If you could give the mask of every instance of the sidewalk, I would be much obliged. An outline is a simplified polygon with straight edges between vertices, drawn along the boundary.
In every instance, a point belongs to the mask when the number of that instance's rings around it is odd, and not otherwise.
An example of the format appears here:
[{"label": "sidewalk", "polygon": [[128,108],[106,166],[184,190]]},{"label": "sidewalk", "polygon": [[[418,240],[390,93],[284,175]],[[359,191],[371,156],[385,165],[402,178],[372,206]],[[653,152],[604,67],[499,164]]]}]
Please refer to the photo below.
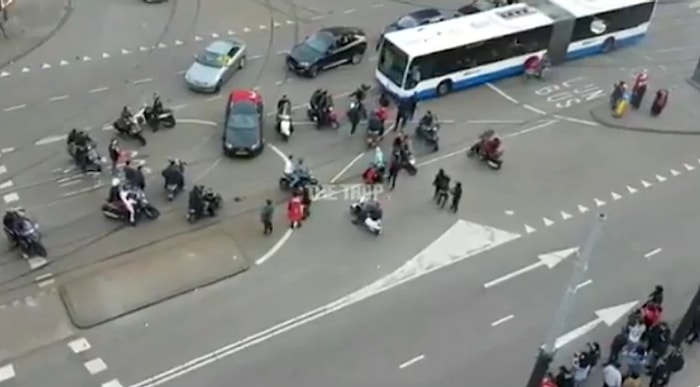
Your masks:
[{"label": "sidewalk", "polygon": [[625,130],[643,132],[665,134],[700,135],[700,108],[700,91],[687,83],[683,83],[670,88],[669,101],[665,109],[660,116],[652,118],[649,111],[657,88],[652,82],[639,111],[631,109],[621,118],[613,117],[608,101],[590,111],[592,118],[596,121],[607,127]]},{"label": "sidewalk", "polygon": [[27,55],[49,40],[66,22],[72,11],[72,0],[16,0],[9,6],[7,12],[8,20],[3,25],[7,38],[0,35],[0,68],[3,68]]}]

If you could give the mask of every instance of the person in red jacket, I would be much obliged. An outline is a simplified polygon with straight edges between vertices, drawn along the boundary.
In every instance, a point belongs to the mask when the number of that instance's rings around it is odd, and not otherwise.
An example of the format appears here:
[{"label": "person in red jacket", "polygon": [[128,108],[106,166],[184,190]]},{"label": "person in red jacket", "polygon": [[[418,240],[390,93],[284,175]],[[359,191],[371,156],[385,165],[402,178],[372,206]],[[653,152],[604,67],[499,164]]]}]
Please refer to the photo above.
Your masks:
[{"label": "person in red jacket", "polygon": [[301,226],[301,222],[304,218],[304,214],[302,197],[299,195],[295,195],[289,200],[287,208],[288,214],[288,218],[290,222],[290,227],[294,229]]}]

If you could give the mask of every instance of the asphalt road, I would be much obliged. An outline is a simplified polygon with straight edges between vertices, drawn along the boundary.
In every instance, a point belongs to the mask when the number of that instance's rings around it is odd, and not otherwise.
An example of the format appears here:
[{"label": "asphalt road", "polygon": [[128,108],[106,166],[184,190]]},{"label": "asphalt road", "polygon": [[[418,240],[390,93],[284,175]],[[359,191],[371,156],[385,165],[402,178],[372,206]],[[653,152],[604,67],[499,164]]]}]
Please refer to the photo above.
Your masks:
[{"label": "asphalt road", "polygon": [[[462,263],[393,289],[299,328],[242,348],[230,357],[221,357],[212,363],[170,381],[165,386],[220,385],[233,379],[249,385],[333,385],[347,386],[361,384],[401,385],[453,385],[465,379],[479,383],[506,385],[523,380],[532,364],[532,353],[545,336],[573,266],[568,261],[551,270],[539,269],[490,289],[484,289],[483,283],[536,261],[536,255],[582,244],[591,223],[591,216],[559,227],[554,231],[539,234],[507,244]],[[698,214],[681,203],[691,199],[698,185],[693,179],[684,179],[625,200],[607,211],[609,217],[602,239],[596,247],[587,278],[578,292],[577,300],[565,329],[571,330],[593,320],[595,310],[642,299],[655,283],[664,284],[667,294],[667,320],[676,322],[697,286],[693,272],[695,243],[691,234],[698,221]],[[561,354],[560,362],[588,339],[608,340],[613,330],[599,327],[591,335],[571,343]],[[103,356],[114,367],[133,355],[131,373],[140,375],[145,367],[141,349],[134,349],[119,360]],[[151,328],[143,328],[138,340],[152,336],[157,328],[152,321]],[[197,346],[202,336],[183,333]],[[103,349],[117,339],[102,337]],[[131,385],[137,381],[121,375],[121,380]],[[149,360],[157,363],[167,350]],[[648,258],[644,255],[657,249],[662,251]],[[401,366],[422,355],[412,366]],[[229,330],[239,330],[229,324]]]},{"label": "asphalt road", "polygon": [[[297,358],[303,362],[322,352],[329,362],[328,344],[344,356],[333,368],[350,359],[365,373],[347,373],[390,378],[373,380],[398,384],[376,367],[396,367],[423,347],[427,365],[432,353],[447,350],[443,377],[467,370],[448,358],[472,359],[469,373],[485,380],[485,361],[510,356],[497,347],[507,336],[487,341],[497,333],[469,335],[470,347],[482,348],[483,361],[444,344],[447,334],[478,328],[512,313],[519,325],[536,329],[551,315],[561,283],[539,279],[513,290],[476,291],[481,282],[530,262],[536,255],[584,239],[587,226],[579,205],[593,213],[597,199],[611,205],[623,196],[622,208],[645,194],[642,179],[664,192],[677,180],[692,181],[683,164],[698,168],[695,139],[626,134],[598,127],[589,121],[587,111],[604,97],[611,83],[642,68],[663,72],[678,75],[679,82],[695,60],[663,50],[692,48],[692,23],[684,23],[683,30],[665,28],[665,21],[640,48],[566,65],[542,83],[514,79],[423,104],[419,110],[432,109],[445,121],[441,153],[432,155],[415,146],[425,165],[414,179],[402,175],[397,192],[385,197],[388,232],[376,241],[345,221],[348,199],[317,202],[312,220],[293,236],[274,259],[241,278],[199,291],[84,333],[110,368],[104,374],[130,384],[337,298],[393,271],[460,218],[523,235],[537,229],[537,233],[461,265],[355,307],[363,311],[383,315],[367,316],[345,311],[318,326],[331,334],[369,336],[382,345],[393,337],[378,323],[364,335],[354,319],[372,317],[389,323],[402,316],[420,333],[420,315],[430,315],[429,325],[445,325],[438,336],[413,334],[419,342],[397,345],[380,361],[365,352],[360,338],[355,343],[303,344],[309,355]],[[374,36],[385,24],[413,7],[397,3],[325,4],[274,3],[272,17],[264,5],[252,4],[232,10],[222,1],[198,2],[174,2],[147,8],[138,3],[112,4],[97,2],[77,9],[72,19],[50,43],[7,70],[12,74],[0,79],[13,93],[0,95],[0,124],[24,130],[1,132],[2,160],[13,187],[0,186],[1,195],[17,194],[18,200],[7,205],[23,205],[45,225],[49,249],[62,255],[78,247],[80,251],[42,271],[27,274],[27,265],[10,255],[3,257],[2,282],[24,274],[26,279],[87,264],[120,246],[186,228],[175,214],[82,249],[79,243],[113,232],[115,226],[104,221],[95,209],[106,193],[91,178],[77,177],[69,170],[62,135],[72,127],[90,127],[99,144],[105,144],[113,134],[100,128],[111,121],[122,104],[136,105],[158,91],[182,118],[220,122],[223,97],[194,95],[183,88],[181,73],[212,35],[226,36],[233,31],[248,43],[251,62],[227,87],[258,87],[270,105],[284,92],[300,106],[320,84],[341,96],[359,84],[371,80],[374,66],[370,52],[361,65],[339,69],[309,81],[287,76],[279,54],[320,25],[357,24]],[[243,204],[231,207],[253,208],[273,189],[282,164],[270,148],[259,159],[247,163],[221,159],[216,126],[184,121],[174,131],[154,134],[136,157],[157,173],[168,156],[176,155],[191,162],[187,176],[209,184],[229,198],[244,197]],[[361,137],[348,138],[347,127],[335,134],[302,127],[289,144],[279,146],[284,153],[303,156],[322,180],[351,183],[370,159],[357,156],[365,150]],[[506,166],[497,174],[464,157],[462,150],[485,128],[495,128],[506,137]],[[435,169],[444,168],[466,187],[460,215],[437,214],[428,202]],[[14,363],[25,385],[46,385],[50,373],[22,371],[53,355],[52,349]],[[408,295],[417,308],[456,305],[479,307],[478,317],[441,309],[440,313],[405,314],[406,308],[390,313]],[[596,287],[571,326],[592,319],[592,309],[609,306]],[[249,353],[262,364],[301,342],[304,331],[298,331],[277,351],[265,352],[264,346]],[[653,241],[659,230],[641,232],[644,221],[635,218],[619,225],[638,241]],[[199,384],[221,382],[234,367],[216,366],[193,375]],[[689,18],[683,4],[659,7],[658,18],[680,23]],[[641,297],[653,279],[620,290],[620,302]],[[514,354],[526,368],[539,336],[534,335]],[[655,202],[645,199],[627,214],[644,209],[643,217],[662,219]],[[532,292],[533,301],[508,310],[517,293]],[[157,175],[150,185],[154,203],[168,208],[159,196]],[[425,372],[426,380],[444,383],[438,367]],[[130,23],[124,34],[99,34],[100,28],[123,29],[124,18]],[[447,297],[466,282],[470,286],[463,298]],[[671,205],[684,199],[671,190],[663,203]],[[263,382],[277,382],[281,374],[271,372],[249,378],[270,377]],[[516,328],[508,341],[521,340],[527,329]],[[600,267],[601,282],[610,281],[609,267]],[[310,382],[319,384],[327,373],[307,376]],[[95,382],[92,375],[74,376],[85,383]],[[265,250],[256,245],[248,253],[257,257]],[[85,25],[95,26],[94,38],[85,34]],[[558,227],[566,217],[562,211],[574,219]],[[240,375],[246,380],[254,366]],[[603,247],[617,254],[620,247]],[[66,348],[63,341],[50,348]]]}]

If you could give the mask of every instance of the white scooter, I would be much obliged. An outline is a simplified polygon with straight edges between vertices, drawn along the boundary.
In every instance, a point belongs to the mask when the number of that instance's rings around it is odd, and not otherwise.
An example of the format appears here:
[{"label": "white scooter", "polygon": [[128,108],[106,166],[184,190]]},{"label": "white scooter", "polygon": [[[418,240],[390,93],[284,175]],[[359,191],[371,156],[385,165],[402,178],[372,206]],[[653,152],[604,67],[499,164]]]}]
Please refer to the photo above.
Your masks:
[{"label": "white scooter", "polygon": [[[362,223],[367,230],[376,236],[381,235],[383,227],[382,219],[373,219],[369,216],[367,216]],[[359,216],[362,210],[363,200],[357,203],[351,204],[350,209],[351,214],[355,220]],[[356,224],[361,224],[358,222],[352,221]]]},{"label": "white scooter", "polygon": [[284,141],[288,141],[293,133],[292,120],[290,115],[282,114],[277,116],[277,128],[278,132]]}]

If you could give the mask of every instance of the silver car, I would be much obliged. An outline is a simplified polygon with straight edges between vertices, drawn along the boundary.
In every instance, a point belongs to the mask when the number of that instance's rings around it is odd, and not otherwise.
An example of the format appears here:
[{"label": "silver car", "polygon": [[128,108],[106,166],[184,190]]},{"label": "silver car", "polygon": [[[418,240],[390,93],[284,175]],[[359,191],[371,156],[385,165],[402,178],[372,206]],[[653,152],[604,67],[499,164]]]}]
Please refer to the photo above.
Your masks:
[{"label": "silver car", "polygon": [[244,67],[246,63],[246,47],[243,42],[232,40],[218,40],[212,42],[199,54],[195,56],[195,61],[185,73],[185,82],[190,89],[200,92],[219,92],[221,88],[232,76],[236,72]]}]

